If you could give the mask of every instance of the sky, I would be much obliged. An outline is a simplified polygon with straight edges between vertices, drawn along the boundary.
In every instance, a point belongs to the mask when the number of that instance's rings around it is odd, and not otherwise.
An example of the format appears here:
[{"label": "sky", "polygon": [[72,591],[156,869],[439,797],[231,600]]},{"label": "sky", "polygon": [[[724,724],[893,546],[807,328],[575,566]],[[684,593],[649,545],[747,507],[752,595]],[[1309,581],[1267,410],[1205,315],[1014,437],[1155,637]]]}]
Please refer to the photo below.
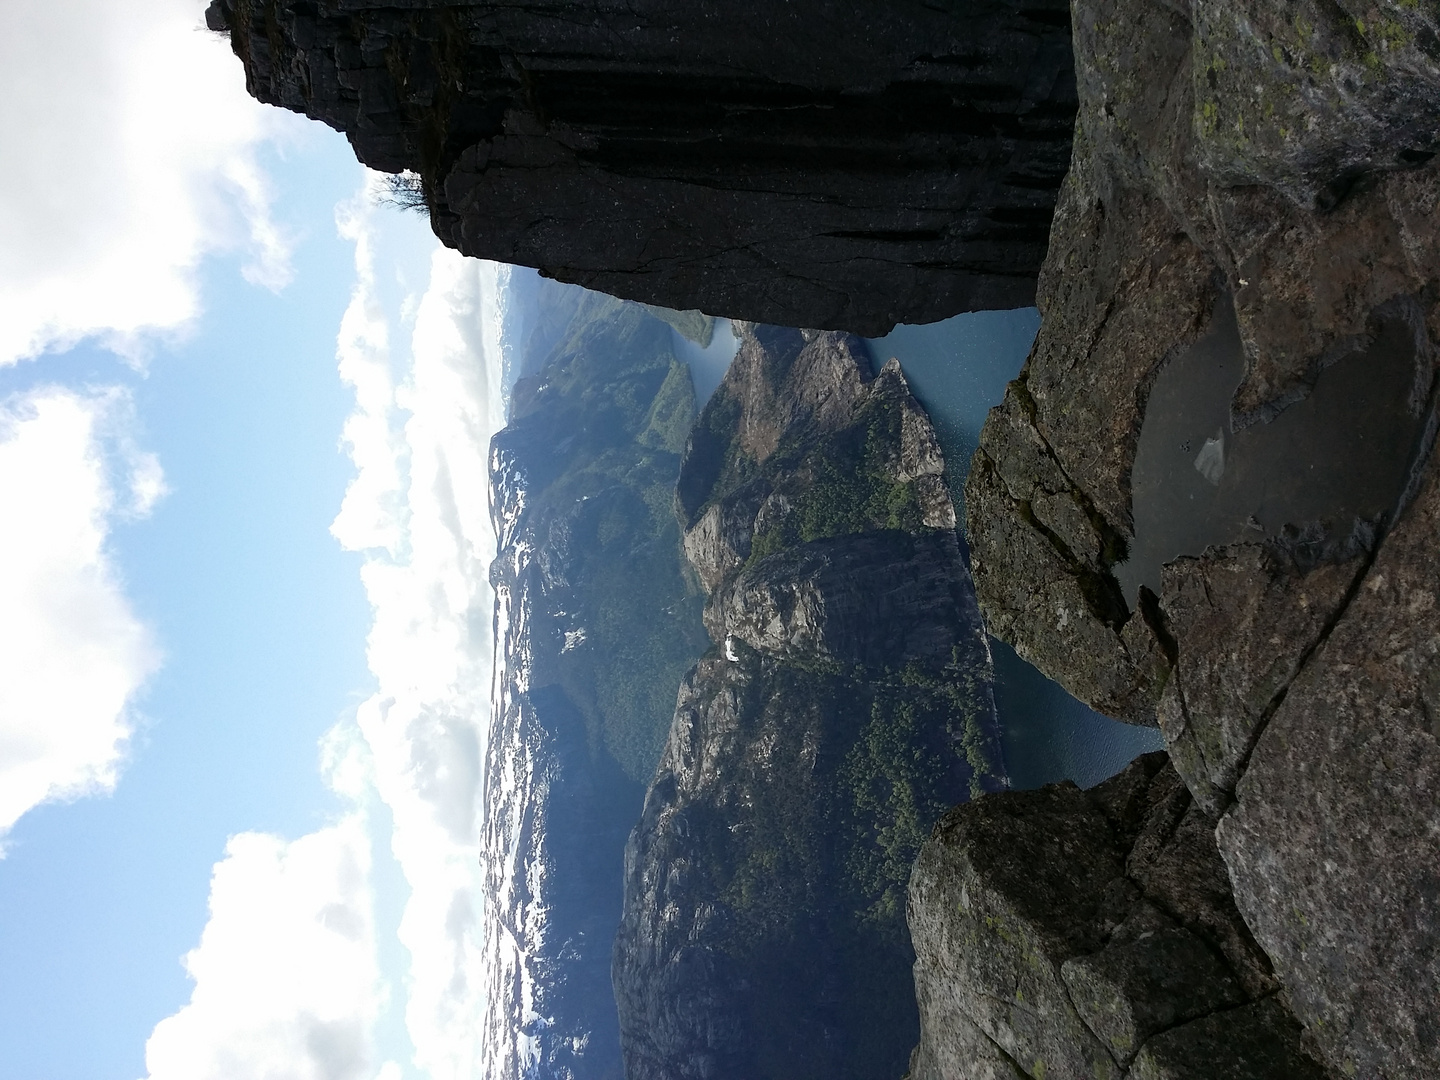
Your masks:
[{"label": "sky", "polygon": [[489,435],[499,427],[497,311],[505,270],[440,249],[423,217],[379,204],[376,185],[335,132],[249,99],[227,41],[203,30],[203,0],[11,0],[0,48],[0,137],[14,166],[0,175],[0,787],[0,1052],[7,1075],[45,1080],[155,1080],[253,1077],[340,1080],[470,1077],[479,988],[467,980],[479,948],[477,806],[490,673],[489,527],[485,476]]}]

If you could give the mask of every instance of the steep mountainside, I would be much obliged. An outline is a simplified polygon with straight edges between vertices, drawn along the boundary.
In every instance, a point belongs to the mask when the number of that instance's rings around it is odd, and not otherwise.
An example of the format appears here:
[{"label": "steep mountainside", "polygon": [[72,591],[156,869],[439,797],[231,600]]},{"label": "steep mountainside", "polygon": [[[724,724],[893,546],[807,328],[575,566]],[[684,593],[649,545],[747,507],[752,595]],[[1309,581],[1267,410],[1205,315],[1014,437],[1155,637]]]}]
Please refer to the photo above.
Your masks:
[{"label": "steep mountainside", "polygon": [[480,1037],[487,1075],[498,1080],[618,1080],[622,1070],[608,960],[620,910],[622,850],[665,740],[678,682],[706,645],[700,621],[701,592],[687,574],[671,503],[686,433],[695,414],[689,372],[671,355],[669,326],[638,306],[568,289],[538,311],[539,323],[565,316],[561,334],[538,337],[520,367],[535,369],[533,350],[548,347],[548,359],[513,388],[510,424],[492,442],[493,510],[500,544],[492,575],[497,595],[497,712],[486,753],[484,850],[487,918],[487,1014]]},{"label": "steep mountainside", "polygon": [[582,4],[357,0],[214,0],[205,16],[212,29],[228,30],[255,97],[320,119],[348,136],[361,162],[382,171],[418,173],[437,236],[467,254],[541,268],[546,274],[630,299],[782,324],[831,326],[877,335],[898,321],[926,322],[971,309],[1029,305],[1069,147],[1075,104],[1066,0],[976,0],[961,4],[914,0],[856,5],[829,0],[593,0]]},{"label": "steep mountainside", "polygon": [[989,655],[955,532],[955,518],[934,433],[893,362],[874,376],[862,341],[849,335],[739,325],[740,353],[692,433],[678,487],[687,553],[709,595],[704,618],[716,647],[684,678],[666,750],[626,852],[624,917],[615,948],[614,975],[628,1078],[639,1080],[898,1076],[917,1031],[901,897],[911,861],[930,824],[955,800],[1005,786],[991,696]]}]

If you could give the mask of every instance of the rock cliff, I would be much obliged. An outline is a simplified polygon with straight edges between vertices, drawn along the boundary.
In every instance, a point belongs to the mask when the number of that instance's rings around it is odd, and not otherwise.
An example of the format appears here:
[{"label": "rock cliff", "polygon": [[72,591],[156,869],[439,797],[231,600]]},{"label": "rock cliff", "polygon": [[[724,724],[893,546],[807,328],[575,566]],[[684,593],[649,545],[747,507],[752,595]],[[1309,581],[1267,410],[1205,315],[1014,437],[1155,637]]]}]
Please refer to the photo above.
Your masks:
[{"label": "rock cliff", "polygon": [[911,881],[909,907],[923,1035],[911,1061],[910,1080],[1048,1077],[1150,1080],[1263,1080],[1321,1080],[1323,1072],[1301,1049],[1301,1028],[1289,1012],[1266,954],[1258,947],[1235,905],[1211,821],[1160,752],[1136,759],[1125,771],[1086,792],[1069,783],[988,797],[947,813],[919,855]]},{"label": "rock cliff", "polygon": [[1137,723],[1159,724],[1178,773],[1215,829],[1238,909],[1273,965],[1311,1053],[1336,1076],[1415,1078],[1440,1076],[1440,891],[1440,751],[1434,717],[1437,520],[1435,345],[1440,326],[1440,169],[1432,162],[1440,129],[1440,10],[1411,0],[1280,5],[1076,0],[1074,29],[1080,105],[1074,150],[1038,291],[1043,324],[1026,368],[986,425],[966,493],[975,582],[991,630],[1093,707]]},{"label": "rock cliff", "polygon": [[[1080,0],[1026,4],[673,2],[442,4],[419,0],[215,0],[206,22],[229,33],[253,94],[342,129],[368,165],[412,170],[437,234],[450,245],[649,302],[870,333],[979,306],[1025,304],[1049,232],[1034,298],[1044,317],[1030,361],[986,426],[965,493],[976,590],[990,630],[1097,710],[1163,731],[1174,772],[1137,765],[1146,812],[1116,811],[1119,788],[991,797],[949,817],[916,867],[911,904],[925,1024],[914,1068],[924,1076],[1189,1076],[1219,1075],[1440,1077],[1440,639],[1433,630],[1440,509],[1434,345],[1440,325],[1440,12],[1434,0]],[[678,489],[687,552],[708,596],[704,618],[717,649],[686,678],[661,768],[627,853],[625,918],[614,961],[628,1066],[634,1076],[841,1075],[881,1066],[914,1014],[862,1012],[893,1005],[897,862],[946,785],[985,778],[984,742],[946,725],[977,701],[946,655],[974,656],[963,570],[936,572],[952,555],[933,455],[891,369],[872,378],[847,337],[758,327],[693,434]],[[937,772],[901,776],[893,755],[912,744]],[[1187,874],[1208,892],[1199,909],[1174,898]]]},{"label": "rock cliff", "polygon": [[348,136],[360,160],[381,172],[415,172],[437,236],[466,254],[541,268],[547,275],[644,302],[787,325],[822,325],[875,335],[899,321],[926,322],[975,308],[1028,306],[1068,154],[1075,101],[1065,0],[982,0],[961,4],[906,0],[857,6],[826,0],[627,0],[571,5],[421,0],[214,0],[207,24],[229,33],[252,95],[323,121]]},{"label": "rock cliff", "polygon": [[949,803],[1005,786],[992,702],[988,651],[955,531],[955,516],[934,434],[894,362],[874,375],[863,342],[852,336],[740,324],[738,356],[693,430],[677,488],[687,554],[709,594],[704,619],[716,646],[682,683],[669,742],[626,850],[624,914],[615,949],[613,973],[629,1080],[853,1078],[899,1075],[918,1032],[902,906],[904,883],[924,833]]}]

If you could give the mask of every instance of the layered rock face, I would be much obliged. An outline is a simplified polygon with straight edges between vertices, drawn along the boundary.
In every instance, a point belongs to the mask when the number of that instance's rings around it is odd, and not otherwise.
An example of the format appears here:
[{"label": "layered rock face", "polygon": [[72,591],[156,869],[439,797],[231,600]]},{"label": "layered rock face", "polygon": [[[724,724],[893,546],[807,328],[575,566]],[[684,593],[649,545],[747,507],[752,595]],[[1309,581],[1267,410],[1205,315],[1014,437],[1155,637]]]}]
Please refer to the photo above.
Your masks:
[{"label": "layered rock face", "polygon": [[916,985],[922,1016],[922,1038],[912,1058],[910,1079],[1077,1077],[1182,1080],[1271,1078],[1321,1080],[1322,1072],[1300,1049],[1301,1029],[1278,995],[1274,971],[1237,912],[1210,822],[1161,752],[1139,758],[1117,776],[1086,792],[1068,783],[986,798],[948,813],[922,850],[911,881],[909,919],[917,956]]},{"label": "layered rock face", "polygon": [[958,543],[942,457],[928,421],[893,362],[874,375],[862,341],[848,335],[739,325],[740,353],[693,430],[677,489],[687,554],[709,594],[704,620],[716,647],[682,683],[668,744],[626,851],[624,916],[615,947],[614,978],[627,1076],[634,1080],[899,1076],[918,1032],[901,898],[911,861],[930,825],[949,803],[1005,786],[991,694],[989,654]]},{"label": "layered rock face", "polygon": [[[1338,1076],[1440,1076],[1440,923],[1435,866],[1440,865],[1440,745],[1434,723],[1436,506],[1434,341],[1440,330],[1440,169],[1430,162],[1440,130],[1440,16],[1430,3],[1247,4],[1079,3],[1073,9],[1080,108],[1073,164],[1062,193],[1038,297],[1043,323],[1027,367],[987,424],[966,491],[975,580],[991,630],[1093,707],[1137,723],[1160,724],[1179,775],[1213,821],[1239,910],[1271,960],[1313,1054]],[[1216,384],[1222,412],[1201,430],[1193,422]]]},{"label": "layered rock face", "polygon": [[876,336],[898,322],[927,322],[966,310],[1029,305],[1069,147],[1075,101],[1065,0],[849,5],[828,1],[725,0],[555,3],[444,3],[433,0],[215,0],[206,15],[211,28],[228,30],[256,98],[310,115],[347,134],[361,162],[382,171],[418,173],[438,237],[467,254],[540,268],[549,275],[631,299],[780,324],[828,326]]}]

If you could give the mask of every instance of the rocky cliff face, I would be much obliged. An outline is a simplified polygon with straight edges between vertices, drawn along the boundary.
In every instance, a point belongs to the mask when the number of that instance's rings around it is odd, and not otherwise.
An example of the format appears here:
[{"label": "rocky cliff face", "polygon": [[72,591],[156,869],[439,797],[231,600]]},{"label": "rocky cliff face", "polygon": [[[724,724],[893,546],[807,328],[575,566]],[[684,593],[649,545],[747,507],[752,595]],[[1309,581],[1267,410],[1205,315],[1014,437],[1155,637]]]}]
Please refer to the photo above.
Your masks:
[{"label": "rocky cliff face", "polygon": [[1407,2],[1262,5],[1237,0],[1194,6],[1133,0],[1104,4],[1074,5],[1080,112],[1072,167],[1062,192],[1039,292],[1043,324],[1025,371],[987,423],[966,492],[977,589],[992,630],[1093,707],[1136,723],[1159,723],[1178,773],[1216,829],[1238,909],[1272,962],[1312,1053],[1337,1076],[1440,1076],[1440,912],[1434,867],[1440,864],[1440,732],[1434,727],[1436,494],[1434,341],[1440,329],[1440,169],[1431,163],[1440,130],[1440,18],[1433,5]]},{"label": "rocky cliff face", "polygon": [[1065,0],[952,4],[904,0],[880,5],[744,0],[601,2],[583,4],[340,0],[215,0],[206,15],[211,28],[228,30],[254,96],[324,121],[347,135],[361,161],[381,171],[419,173],[437,236],[467,254],[541,268],[548,275],[627,298],[780,324],[829,326],[878,335],[898,321],[926,322],[969,309],[1029,305],[1067,155],[1075,104]]},{"label": "rocky cliff face", "polygon": [[[957,808],[942,819],[916,861],[910,885],[909,919],[917,957],[915,980],[923,1031],[906,1080],[1022,1079],[1051,1076],[1152,1080],[1318,1080],[1345,1075],[1426,1075],[1426,1060],[1353,1072],[1323,1067],[1319,1040],[1295,1019],[1303,1001],[1334,986],[1282,983],[1287,957],[1272,961],[1250,930],[1275,915],[1273,908],[1240,912],[1231,882],[1248,885],[1217,849],[1214,820],[1189,793],[1164,754],[1151,754],[1089,792],[1065,783],[1030,792],[1001,794]],[[1393,1018],[1383,1037],[1393,1047],[1395,1028],[1423,1027],[1433,1001],[1426,988],[1378,986],[1369,989],[1384,999],[1374,1014]],[[1314,827],[1300,815],[1289,818],[1299,853],[1291,862],[1303,864]],[[1381,912],[1387,880],[1365,895],[1350,898],[1357,912]],[[1391,842],[1386,852],[1399,863],[1407,860],[1401,845]],[[1290,926],[1281,928],[1280,938],[1301,936]]]},{"label": "rocky cliff face", "polygon": [[534,314],[561,320],[560,332],[540,336],[546,362],[520,364],[531,372],[514,386],[509,425],[492,441],[492,506],[500,545],[491,576],[497,595],[497,695],[485,760],[482,864],[485,869],[486,954],[478,977],[486,983],[486,1010],[478,1036],[484,1074],[497,1080],[618,1080],[623,1071],[608,961],[621,903],[619,874],[624,846],[667,733],[675,686],[705,645],[698,587],[686,577],[670,500],[694,406],[689,374],[671,355],[669,327],[638,306],[571,290]]},{"label": "rocky cliff face", "polygon": [[910,1079],[1072,1077],[1198,1080],[1205,1078],[1321,1080],[1322,1072],[1301,1050],[1301,1029],[1286,1006],[1272,967],[1236,908],[1210,820],[1160,752],[1139,758],[1117,776],[1086,792],[1068,783],[985,798],[947,813],[921,852],[911,880],[909,918],[917,955],[916,984],[924,1032],[911,1062]]},{"label": "rocky cliff face", "polygon": [[898,1076],[917,1031],[901,899],[909,866],[929,824],[954,800],[1005,786],[991,699],[988,651],[955,533],[955,519],[934,434],[894,363],[873,375],[862,341],[847,335],[741,325],[738,357],[692,432],[678,487],[687,553],[709,594],[704,618],[716,647],[682,683],[668,745],[626,851],[624,916],[615,947],[614,973],[627,1075],[632,1080]]}]

